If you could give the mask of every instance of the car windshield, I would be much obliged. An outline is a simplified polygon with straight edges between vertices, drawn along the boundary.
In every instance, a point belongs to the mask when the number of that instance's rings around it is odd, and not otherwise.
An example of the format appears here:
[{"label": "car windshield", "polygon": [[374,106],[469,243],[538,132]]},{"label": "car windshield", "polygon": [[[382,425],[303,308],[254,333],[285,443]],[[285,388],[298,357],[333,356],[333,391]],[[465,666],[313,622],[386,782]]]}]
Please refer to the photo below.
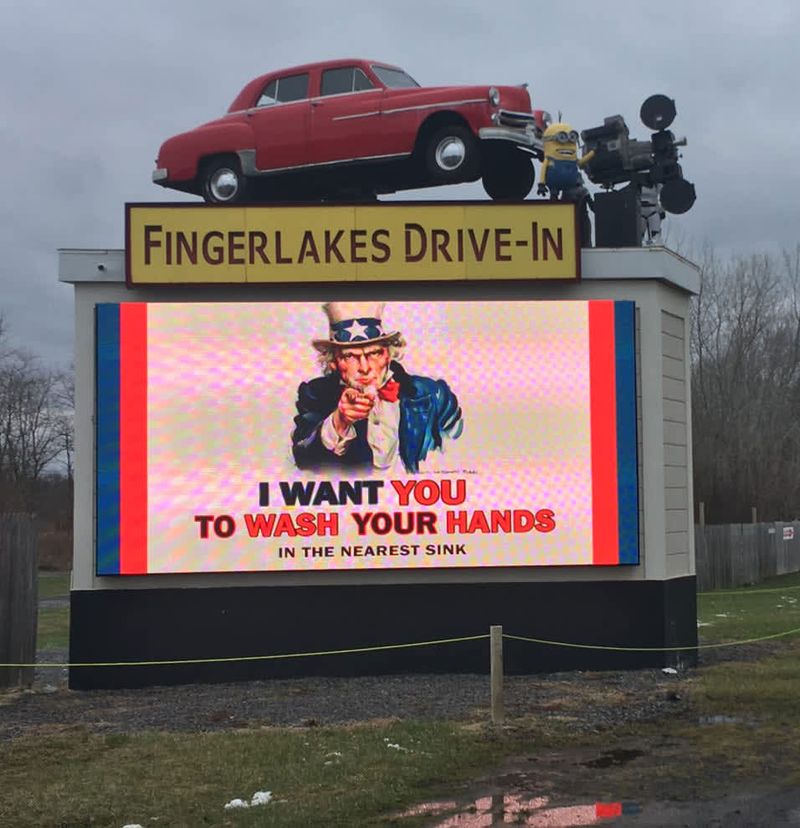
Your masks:
[{"label": "car windshield", "polygon": [[401,88],[420,87],[417,82],[401,69],[387,67],[385,66],[373,65],[372,68],[379,80],[388,88]]}]

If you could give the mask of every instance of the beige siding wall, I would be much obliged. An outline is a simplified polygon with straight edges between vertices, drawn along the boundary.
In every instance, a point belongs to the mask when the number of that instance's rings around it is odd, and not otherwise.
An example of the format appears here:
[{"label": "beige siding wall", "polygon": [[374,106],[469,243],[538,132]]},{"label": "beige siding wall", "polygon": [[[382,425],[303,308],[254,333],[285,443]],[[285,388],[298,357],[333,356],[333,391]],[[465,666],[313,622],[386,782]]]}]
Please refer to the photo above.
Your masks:
[{"label": "beige siding wall", "polygon": [[666,545],[666,577],[687,574],[690,570],[689,547],[689,496],[687,467],[688,459],[688,440],[685,318],[663,310],[661,316],[663,415],[664,482]]},{"label": "beige siding wall", "polygon": [[636,424],[637,440],[638,526],[639,556],[640,566],[643,566],[645,558],[645,529],[644,484],[643,418],[642,381],[641,371],[642,367],[642,354],[641,307],[637,304],[634,314],[634,327],[636,375],[635,379],[636,393]]}]

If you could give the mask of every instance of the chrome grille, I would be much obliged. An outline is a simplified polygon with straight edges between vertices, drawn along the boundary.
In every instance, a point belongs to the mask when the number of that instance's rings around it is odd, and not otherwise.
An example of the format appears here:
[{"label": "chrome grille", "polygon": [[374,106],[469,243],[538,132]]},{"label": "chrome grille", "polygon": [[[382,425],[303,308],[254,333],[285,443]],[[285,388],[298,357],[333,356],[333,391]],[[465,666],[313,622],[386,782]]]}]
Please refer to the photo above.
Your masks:
[{"label": "chrome grille", "polygon": [[510,127],[524,128],[530,125],[535,125],[535,119],[533,113],[516,112],[500,109],[497,114],[497,121],[498,125]]}]

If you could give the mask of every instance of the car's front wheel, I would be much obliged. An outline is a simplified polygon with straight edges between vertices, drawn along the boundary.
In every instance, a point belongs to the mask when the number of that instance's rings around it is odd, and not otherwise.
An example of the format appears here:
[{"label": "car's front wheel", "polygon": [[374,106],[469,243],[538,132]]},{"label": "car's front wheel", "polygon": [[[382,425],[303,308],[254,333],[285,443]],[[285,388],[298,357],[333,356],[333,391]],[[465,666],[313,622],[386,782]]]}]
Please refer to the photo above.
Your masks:
[{"label": "car's front wheel", "polygon": [[425,146],[425,166],[428,173],[438,185],[474,180],[479,175],[480,161],[477,142],[470,129],[461,125],[455,124],[440,128],[431,135]]},{"label": "car's front wheel", "polygon": [[222,156],[210,160],[203,166],[202,181],[202,193],[206,203],[221,204],[238,203],[244,201],[247,196],[248,186],[248,178],[242,173],[238,158],[234,156]]},{"label": "car's front wheel", "polygon": [[512,151],[500,153],[489,162],[483,172],[483,185],[486,192],[493,200],[523,200],[532,189],[535,178],[534,168],[529,155],[512,148]]}]

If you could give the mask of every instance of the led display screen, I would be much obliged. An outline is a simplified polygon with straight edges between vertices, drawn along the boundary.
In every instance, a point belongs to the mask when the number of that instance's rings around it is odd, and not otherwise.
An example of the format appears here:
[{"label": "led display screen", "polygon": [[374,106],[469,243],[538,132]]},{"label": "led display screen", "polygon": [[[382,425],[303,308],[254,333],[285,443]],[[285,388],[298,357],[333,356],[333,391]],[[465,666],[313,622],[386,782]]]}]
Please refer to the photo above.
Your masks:
[{"label": "led display screen", "polygon": [[96,570],[99,575],[178,573],[636,564],[639,559],[634,303],[594,301],[490,301],[275,303],[126,303],[97,305],[96,464]]}]

